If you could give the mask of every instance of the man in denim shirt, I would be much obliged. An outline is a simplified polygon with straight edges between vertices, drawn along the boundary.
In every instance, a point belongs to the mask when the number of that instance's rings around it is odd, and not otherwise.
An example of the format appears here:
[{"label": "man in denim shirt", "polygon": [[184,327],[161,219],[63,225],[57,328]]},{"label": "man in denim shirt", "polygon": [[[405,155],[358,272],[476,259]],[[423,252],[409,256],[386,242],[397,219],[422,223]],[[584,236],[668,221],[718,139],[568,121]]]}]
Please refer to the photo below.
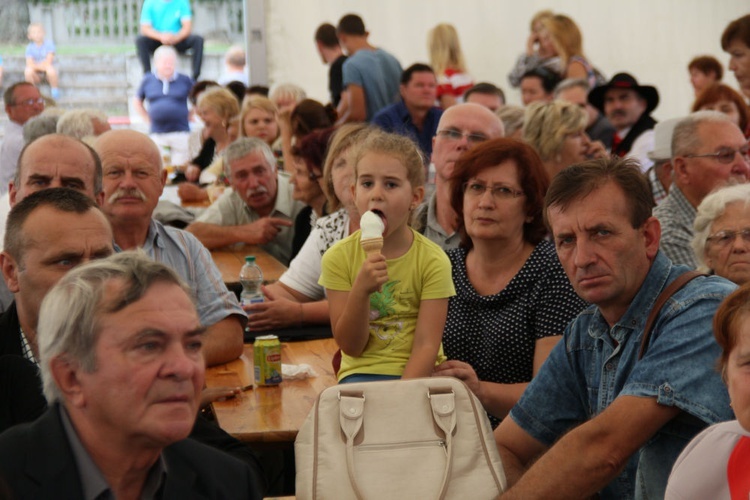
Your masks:
[{"label": "man in denim shirt", "polygon": [[660,225],[651,214],[653,203],[648,183],[633,160],[599,159],[572,166],[557,175],[546,194],[546,217],[553,234],[559,258],[579,296],[593,304],[574,319],[522,397],[495,432],[511,490],[506,493],[508,498],[583,498],[599,492],[603,498],[662,498],[671,466],[685,444],[706,425],[733,418],[725,385],[714,367],[720,351],[712,336],[712,318],[719,303],[736,287],[720,277],[699,277],[688,283],[667,301],[658,314],[644,358],[638,359],[645,321],[663,289],[688,268],[674,265],[659,251]]}]

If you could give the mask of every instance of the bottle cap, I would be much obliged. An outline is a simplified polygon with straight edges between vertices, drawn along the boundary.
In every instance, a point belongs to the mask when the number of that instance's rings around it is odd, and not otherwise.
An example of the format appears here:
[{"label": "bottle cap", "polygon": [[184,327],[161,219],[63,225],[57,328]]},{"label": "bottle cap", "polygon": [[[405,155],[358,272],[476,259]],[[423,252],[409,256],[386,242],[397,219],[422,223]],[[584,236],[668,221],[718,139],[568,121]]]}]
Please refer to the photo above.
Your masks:
[{"label": "bottle cap", "polygon": [[247,255],[249,256],[245,256],[245,262],[248,263],[255,263],[256,258],[252,255]]}]

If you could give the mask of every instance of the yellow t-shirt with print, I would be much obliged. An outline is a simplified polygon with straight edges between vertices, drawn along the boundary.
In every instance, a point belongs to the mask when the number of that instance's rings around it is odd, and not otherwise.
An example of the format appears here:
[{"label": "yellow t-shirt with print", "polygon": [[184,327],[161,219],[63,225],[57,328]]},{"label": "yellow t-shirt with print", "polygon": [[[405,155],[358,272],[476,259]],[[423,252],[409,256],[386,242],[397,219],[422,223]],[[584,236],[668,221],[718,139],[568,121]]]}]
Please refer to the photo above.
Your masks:
[{"label": "yellow t-shirt with print", "polygon": [[[369,339],[366,348],[359,357],[352,357],[342,353],[341,367],[338,376],[339,381],[352,374],[365,374],[402,375],[411,352],[420,304],[422,300],[447,298],[455,294],[452,278],[450,261],[444,251],[437,245],[413,229],[414,240],[409,250],[399,258],[387,260],[389,280],[381,290],[370,295]],[[323,256],[321,276],[318,283],[326,288],[338,291],[350,291],[366,257],[360,245],[360,230],[332,246]],[[445,358],[441,345],[436,362],[442,362]]]}]

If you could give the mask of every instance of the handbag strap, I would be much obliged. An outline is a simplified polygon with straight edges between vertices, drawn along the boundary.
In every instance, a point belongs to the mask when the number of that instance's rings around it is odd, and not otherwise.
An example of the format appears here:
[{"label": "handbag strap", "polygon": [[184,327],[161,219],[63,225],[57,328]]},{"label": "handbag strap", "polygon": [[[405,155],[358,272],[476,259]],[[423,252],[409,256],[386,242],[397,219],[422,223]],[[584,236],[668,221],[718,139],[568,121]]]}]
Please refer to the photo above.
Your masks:
[{"label": "handbag strap", "polygon": [[445,437],[447,459],[442,482],[438,499],[443,500],[446,494],[448,486],[448,479],[450,475],[452,467],[452,437],[456,424],[455,399],[455,394],[452,390],[449,392],[434,392],[430,390],[427,396],[430,401],[433,417],[436,423],[444,433]]},{"label": "handbag strap", "polygon": [[358,500],[363,500],[363,496],[357,484],[354,474],[354,459],[353,454],[354,440],[362,427],[365,398],[364,394],[358,395],[345,395],[340,393],[339,397],[340,401],[339,407],[340,411],[340,426],[346,437],[346,447],[347,465],[348,473],[351,485]]},{"label": "handbag strap", "polygon": [[[347,394],[339,393],[340,425],[343,432],[346,437],[346,449],[348,473],[351,485],[358,500],[364,499],[355,477],[354,470],[354,441],[363,424],[365,398],[364,394]],[[448,480],[452,466],[452,436],[456,426],[455,395],[453,391],[447,392],[439,392],[428,389],[427,397],[429,401],[434,421],[443,432],[445,436],[446,458],[446,463],[440,489],[439,499],[444,500],[448,487]]]},{"label": "handbag strap", "polygon": [[643,357],[647,349],[656,318],[662,308],[668,299],[689,282],[695,278],[706,274],[695,271],[687,271],[678,277],[673,281],[660,293],[655,302],[648,317],[644,327],[644,331],[638,357],[638,361]]}]

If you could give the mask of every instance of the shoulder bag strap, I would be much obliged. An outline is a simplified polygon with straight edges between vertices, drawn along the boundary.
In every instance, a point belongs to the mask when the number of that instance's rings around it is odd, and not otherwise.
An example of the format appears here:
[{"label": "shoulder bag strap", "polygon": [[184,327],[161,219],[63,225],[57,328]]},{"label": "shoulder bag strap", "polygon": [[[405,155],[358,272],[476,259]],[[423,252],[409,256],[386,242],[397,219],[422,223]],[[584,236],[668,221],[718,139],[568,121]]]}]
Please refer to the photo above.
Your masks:
[{"label": "shoulder bag strap", "polygon": [[695,271],[688,271],[679,276],[663,290],[657,298],[646,321],[643,335],[638,357],[638,361],[643,357],[647,349],[656,318],[662,308],[668,299],[690,281],[699,276],[705,276],[705,274]]}]

